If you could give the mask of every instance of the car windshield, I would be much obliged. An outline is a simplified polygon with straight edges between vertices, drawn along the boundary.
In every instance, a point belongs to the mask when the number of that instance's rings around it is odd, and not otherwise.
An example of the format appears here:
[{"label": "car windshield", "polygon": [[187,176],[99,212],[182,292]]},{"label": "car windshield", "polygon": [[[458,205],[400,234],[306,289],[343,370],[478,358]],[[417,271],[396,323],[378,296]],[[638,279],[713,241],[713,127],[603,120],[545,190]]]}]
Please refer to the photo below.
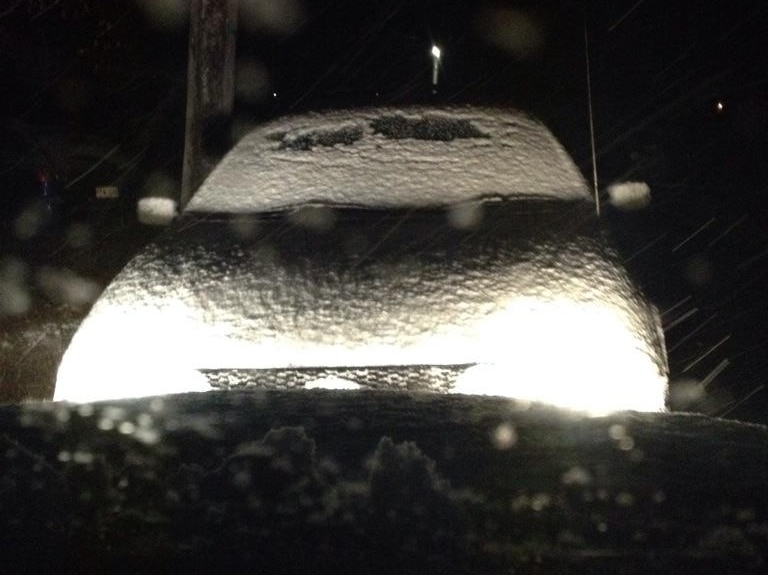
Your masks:
[{"label": "car windshield", "polygon": [[9,0],[0,7],[0,455],[0,559],[9,572],[79,571],[258,570],[269,572],[628,572],[763,573],[768,562],[768,353],[768,202],[768,5],[765,1],[591,0]]}]

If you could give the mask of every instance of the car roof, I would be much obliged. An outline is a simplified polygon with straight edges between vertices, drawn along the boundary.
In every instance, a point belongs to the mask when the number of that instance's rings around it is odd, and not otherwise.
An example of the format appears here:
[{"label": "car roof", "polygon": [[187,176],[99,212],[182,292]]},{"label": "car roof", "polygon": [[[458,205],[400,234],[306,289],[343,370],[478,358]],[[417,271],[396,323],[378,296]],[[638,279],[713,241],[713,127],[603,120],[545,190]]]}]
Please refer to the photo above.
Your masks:
[{"label": "car roof", "polygon": [[252,129],[223,159],[195,194],[187,208],[191,212],[222,212],[227,213],[276,211],[307,203],[376,208],[444,206],[489,197],[525,197],[591,201],[590,193],[580,172],[564,149],[546,127],[521,111],[497,108],[446,107],[442,108],[409,107],[405,108],[382,108],[314,113],[281,119]]}]

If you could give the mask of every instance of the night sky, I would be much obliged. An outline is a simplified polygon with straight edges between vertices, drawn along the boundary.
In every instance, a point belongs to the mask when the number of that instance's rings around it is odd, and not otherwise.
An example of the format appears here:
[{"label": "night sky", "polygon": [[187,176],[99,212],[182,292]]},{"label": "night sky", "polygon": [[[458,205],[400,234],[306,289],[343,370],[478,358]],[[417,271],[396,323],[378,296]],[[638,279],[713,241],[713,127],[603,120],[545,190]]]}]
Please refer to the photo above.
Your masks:
[{"label": "night sky", "polygon": [[[667,329],[674,407],[756,421],[768,421],[768,215],[765,198],[768,179],[768,4],[760,0],[691,2],[658,0],[505,2],[305,0],[245,0],[238,39],[238,91],[234,129],[286,113],[349,106],[419,103],[488,103],[521,108],[542,119],[567,148],[589,181],[592,176],[586,73],[585,30],[588,38],[599,185],[605,202],[603,220],[634,276],[660,308]],[[106,139],[134,159],[132,178],[140,189],[155,172],[179,180],[183,139],[186,56],[186,17],[180,1],[78,0],[21,0],[0,7],[0,116],[34,125],[53,126]],[[645,210],[626,212],[607,204],[606,185],[627,179],[648,182],[653,200]],[[432,88],[431,44],[439,44],[444,54],[437,91]]]}]

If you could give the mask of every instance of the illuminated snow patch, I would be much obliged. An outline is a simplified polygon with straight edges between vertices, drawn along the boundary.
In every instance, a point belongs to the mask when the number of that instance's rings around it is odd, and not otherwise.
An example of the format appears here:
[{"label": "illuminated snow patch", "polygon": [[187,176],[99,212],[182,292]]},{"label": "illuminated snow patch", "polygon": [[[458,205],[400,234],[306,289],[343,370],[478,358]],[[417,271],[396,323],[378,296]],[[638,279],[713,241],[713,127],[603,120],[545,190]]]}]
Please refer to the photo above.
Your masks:
[{"label": "illuminated snow patch", "polygon": [[38,271],[36,278],[38,285],[49,299],[54,301],[67,304],[74,307],[83,307],[91,304],[98,298],[102,290],[102,286],[95,281],[81,276],[72,270],[65,268],[57,268],[45,266]]}]

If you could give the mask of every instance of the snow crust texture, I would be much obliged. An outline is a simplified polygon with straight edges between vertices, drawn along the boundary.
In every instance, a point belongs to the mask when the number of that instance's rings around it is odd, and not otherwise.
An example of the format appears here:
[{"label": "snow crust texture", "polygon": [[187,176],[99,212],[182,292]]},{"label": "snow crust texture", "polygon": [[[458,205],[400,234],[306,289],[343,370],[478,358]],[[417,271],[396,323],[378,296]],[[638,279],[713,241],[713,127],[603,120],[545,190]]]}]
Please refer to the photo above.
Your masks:
[{"label": "snow crust texture", "polygon": [[434,206],[451,204],[489,196],[524,196],[590,200],[590,195],[580,173],[559,143],[544,126],[520,112],[488,108],[438,108],[377,109],[313,114],[278,120],[255,129],[242,139],[217,167],[191,201],[187,209],[194,212],[272,211],[309,202],[376,207]]}]

